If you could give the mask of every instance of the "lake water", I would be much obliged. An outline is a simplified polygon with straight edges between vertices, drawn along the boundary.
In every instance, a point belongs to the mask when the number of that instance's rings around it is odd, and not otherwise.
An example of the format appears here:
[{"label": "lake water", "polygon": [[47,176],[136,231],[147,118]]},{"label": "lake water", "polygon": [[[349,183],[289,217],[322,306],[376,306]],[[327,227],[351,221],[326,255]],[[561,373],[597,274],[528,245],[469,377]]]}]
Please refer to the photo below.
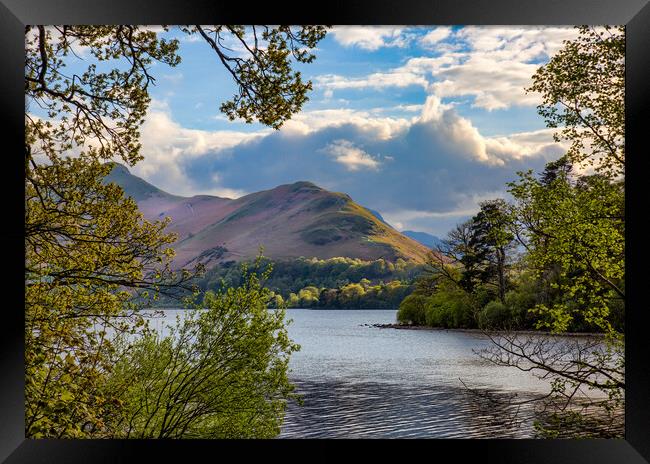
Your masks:
[{"label": "lake water", "polygon": [[[479,333],[438,330],[404,330],[372,327],[372,324],[395,323],[396,310],[324,310],[290,309],[286,314],[293,320],[288,329],[290,337],[301,346],[301,350],[293,354],[290,363],[290,377],[303,397],[304,406],[291,403],[288,407],[280,438],[389,438],[393,437],[436,438],[525,438],[533,436],[531,403],[518,406],[513,404],[548,392],[548,384],[528,373],[512,368],[496,366],[478,356],[474,351],[490,346],[492,342]],[[170,321],[177,311],[167,310],[165,320]]]}]

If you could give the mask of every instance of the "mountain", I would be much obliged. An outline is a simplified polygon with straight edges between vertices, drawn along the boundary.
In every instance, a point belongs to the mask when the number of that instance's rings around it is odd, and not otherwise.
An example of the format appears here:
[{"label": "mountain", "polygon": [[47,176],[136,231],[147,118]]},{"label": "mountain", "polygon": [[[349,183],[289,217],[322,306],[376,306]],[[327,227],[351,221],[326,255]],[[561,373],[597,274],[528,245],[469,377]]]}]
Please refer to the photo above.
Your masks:
[{"label": "mountain", "polygon": [[130,173],[126,167],[117,164],[105,181],[119,184],[128,196],[133,197],[146,219],[153,220],[171,217],[168,230],[180,236],[173,249],[177,252],[173,267],[190,266],[199,262],[210,264],[232,260],[237,261],[251,259],[258,255],[260,246],[264,246],[264,255],[279,260],[303,257],[331,258],[339,256],[371,260],[382,258],[393,262],[400,258],[408,261],[423,262],[429,250],[418,242],[400,233],[378,218],[369,210],[355,202],[347,194],[328,191],[310,182],[303,181],[280,186],[233,199],[207,195],[184,197],[169,194]]},{"label": "mountain", "polygon": [[113,182],[122,187],[122,189],[138,203],[154,197],[167,199],[170,201],[180,200],[184,197],[175,196],[167,193],[138,177],[131,174],[127,167],[119,163],[113,163],[113,169],[105,178],[105,183]]},{"label": "mountain", "polygon": [[[440,238],[431,234],[423,232],[413,231],[408,230],[406,231],[402,231],[401,233],[406,236],[429,248],[443,247],[445,245]],[[367,208],[367,210],[383,223],[390,227],[392,227],[389,223],[385,221],[385,220],[380,213],[374,210]]]},{"label": "mountain", "polygon": [[442,240],[436,236],[424,232],[410,231],[402,231],[402,234],[412,239],[429,248],[434,248],[438,246],[443,246]]},{"label": "mountain", "polygon": [[391,227],[392,227],[389,223],[385,221],[385,220],[382,216],[378,211],[367,208],[366,208],[368,211],[383,223]]}]

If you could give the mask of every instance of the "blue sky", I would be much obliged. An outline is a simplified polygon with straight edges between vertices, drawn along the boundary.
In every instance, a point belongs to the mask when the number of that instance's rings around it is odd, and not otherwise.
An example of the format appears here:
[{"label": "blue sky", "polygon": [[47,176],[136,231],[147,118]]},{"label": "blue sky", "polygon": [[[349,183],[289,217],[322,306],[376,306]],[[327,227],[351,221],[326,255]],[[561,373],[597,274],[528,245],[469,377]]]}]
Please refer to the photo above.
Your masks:
[{"label": "blue sky", "polygon": [[234,84],[207,43],[173,29],[163,35],[180,38],[182,63],[174,68],[158,64],[152,70],[158,81],[151,91],[153,101],[142,130],[143,160],[131,171],[167,191],[183,195],[206,194],[234,197],[298,180],[308,180],[331,190],[345,192],[362,205],[377,210],[398,229],[424,231],[443,237],[451,227],[475,213],[480,201],[505,195],[505,183],[514,179],[518,170],[541,169],[547,161],[559,157],[565,147],[552,141],[552,134],[536,111],[539,95],[524,92],[535,70],[561,48],[563,40],[577,36],[573,27],[356,27],[334,27],[318,45],[315,62],[298,66],[306,79],[312,80],[314,88],[303,110],[277,132],[256,123],[229,122],[219,110],[219,104],[234,94]]}]

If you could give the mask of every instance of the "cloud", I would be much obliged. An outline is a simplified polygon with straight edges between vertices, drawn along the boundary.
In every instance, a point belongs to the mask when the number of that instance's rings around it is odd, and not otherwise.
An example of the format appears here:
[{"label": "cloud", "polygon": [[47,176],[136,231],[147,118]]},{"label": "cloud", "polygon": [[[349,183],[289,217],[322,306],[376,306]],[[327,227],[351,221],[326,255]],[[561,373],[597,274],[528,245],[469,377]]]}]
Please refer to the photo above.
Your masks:
[{"label": "cloud", "polygon": [[571,27],[501,27],[481,26],[477,27],[466,27],[454,32],[449,28],[437,28],[420,37],[419,42],[423,47],[431,49],[437,56],[411,58],[403,65],[386,71],[372,73],[365,76],[348,77],[330,74],[318,77],[315,83],[331,92],[341,89],[383,89],[391,87],[402,88],[416,85],[441,98],[460,97],[471,97],[473,106],[491,111],[518,106],[533,106],[539,103],[539,96],[534,93],[526,93],[525,89],[531,85],[533,75],[542,62],[546,61],[563,46],[563,41],[577,38],[577,31]]},{"label": "cloud", "polygon": [[160,77],[164,80],[172,84],[179,84],[184,78],[183,74],[178,72],[174,73],[162,74]]},{"label": "cloud", "polygon": [[345,47],[357,47],[371,52],[383,47],[403,47],[408,44],[410,37],[403,34],[404,28],[400,27],[374,26],[336,26],[328,32],[337,42]]},{"label": "cloud", "polygon": [[388,87],[393,87],[402,88],[417,85],[426,88],[429,82],[422,76],[407,70],[397,69],[387,73],[375,73],[359,78],[351,78],[333,74],[317,76],[315,80],[318,86],[323,87],[331,98],[334,90],[341,89],[360,89],[369,88],[380,89]]},{"label": "cloud", "polygon": [[172,193],[188,195],[206,193],[232,197],[302,180],[309,180],[329,190],[348,193],[356,202],[385,214],[389,221],[401,223],[405,228],[443,235],[458,222],[475,213],[480,200],[505,195],[506,183],[516,178],[516,172],[529,169],[540,171],[548,160],[559,157],[564,149],[552,140],[552,131],[544,130],[491,137],[484,137],[469,120],[459,115],[452,105],[442,103],[438,97],[429,96],[416,116],[409,119],[382,117],[372,110],[358,111],[346,109],[302,112],[280,130],[250,133],[222,131],[211,132],[185,129],[173,121],[164,104],[158,103],[147,119],[143,132],[143,152],[146,160],[136,166],[136,174]]},{"label": "cloud", "polygon": [[406,130],[410,124],[409,120],[403,118],[373,117],[372,110],[365,111],[341,108],[337,109],[315,110],[297,114],[283,125],[282,134],[300,134],[304,135],[330,127],[340,127],[346,125],[354,125],[358,130],[361,136],[368,139],[374,139],[387,140]]},{"label": "cloud", "polygon": [[377,170],[381,162],[361,149],[356,147],[353,143],[347,140],[335,140],[322,149],[326,153],[334,157],[335,161],[345,166],[350,171],[356,171],[362,169],[368,169]]},{"label": "cloud", "polygon": [[452,28],[448,26],[440,26],[432,30],[419,39],[419,44],[426,48],[430,48],[445,39],[451,36],[452,32]]},{"label": "cloud", "polygon": [[[164,101],[153,100],[141,131],[142,153],[146,161],[137,164],[133,169],[134,174],[143,177],[163,190],[182,195],[191,195],[199,193],[196,185],[183,169],[183,163],[193,158],[208,155],[218,157],[227,155],[227,149],[234,147],[263,136],[270,131],[249,132],[221,131],[215,132],[184,128],[172,119],[168,105]],[[200,193],[224,196],[240,196],[242,189],[231,189],[215,183],[214,176],[207,189],[201,189]]]}]

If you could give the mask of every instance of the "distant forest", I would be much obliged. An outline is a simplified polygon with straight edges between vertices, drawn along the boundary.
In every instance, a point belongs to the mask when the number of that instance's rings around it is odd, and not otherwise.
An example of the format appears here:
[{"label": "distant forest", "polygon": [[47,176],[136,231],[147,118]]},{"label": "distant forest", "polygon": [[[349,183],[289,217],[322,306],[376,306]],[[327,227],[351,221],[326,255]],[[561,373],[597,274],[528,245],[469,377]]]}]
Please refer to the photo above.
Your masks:
[{"label": "distant forest", "polygon": [[[262,258],[257,265],[261,272],[270,268],[267,278],[263,280],[262,284],[272,292],[271,307],[285,305],[290,308],[318,308],[341,309],[351,308],[370,309],[397,309],[404,298],[414,291],[416,279],[424,273],[425,265],[397,259],[395,263],[382,259],[368,261],[344,257],[336,257],[331,259],[301,258],[290,260],[274,261],[268,258]],[[231,287],[238,287],[245,279],[245,270],[254,267],[252,262],[238,263],[230,260],[207,271],[196,283],[202,293],[207,291],[218,292]],[[158,301],[157,306],[171,306],[178,305],[178,301],[168,298],[163,298]]]}]

